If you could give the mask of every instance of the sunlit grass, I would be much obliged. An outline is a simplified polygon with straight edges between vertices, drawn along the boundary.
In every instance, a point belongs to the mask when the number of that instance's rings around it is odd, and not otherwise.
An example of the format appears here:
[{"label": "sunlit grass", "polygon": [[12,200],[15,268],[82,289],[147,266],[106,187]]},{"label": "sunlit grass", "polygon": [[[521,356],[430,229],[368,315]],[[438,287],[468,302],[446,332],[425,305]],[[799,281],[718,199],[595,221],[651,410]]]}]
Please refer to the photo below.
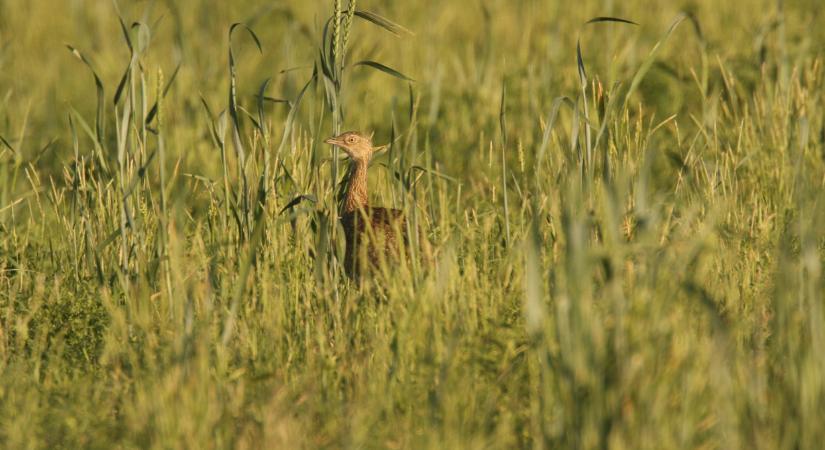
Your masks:
[{"label": "sunlit grass", "polygon": [[[128,3],[68,1],[60,15],[51,0],[0,3],[0,445],[10,448],[819,448],[825,437],[825,205],[825,125],[821,18],[816,2],[723,5],[697,0],[685,12],[640,2],[580,2],[575,8],[542,2],[353,2],[274,6],[251,2]],[[387,268],[363,287],[342,275],[342,233],[337,227],[337,200],[345,162],[322,140],[343,129],[374,130],[377,144],[391,144],[371,168],[371,203],[402,209],[433,245],[434,262]]]}]

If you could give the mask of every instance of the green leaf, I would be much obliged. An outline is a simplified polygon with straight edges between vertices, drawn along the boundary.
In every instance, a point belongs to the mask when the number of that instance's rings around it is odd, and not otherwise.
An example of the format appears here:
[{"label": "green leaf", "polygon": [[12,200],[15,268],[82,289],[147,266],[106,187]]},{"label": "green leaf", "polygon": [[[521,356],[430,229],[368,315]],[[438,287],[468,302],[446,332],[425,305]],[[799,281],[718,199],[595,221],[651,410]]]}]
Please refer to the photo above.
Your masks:
[{"label": "green leaf", "polygon": [[[584,23],[585,25],[609,22],[620,23],[634,25],[638,25],[636,22],[626,19],[616,17],[600,16],[591,19]],[[581,50],[580,39],[577,39],[577,60],[578,72],[581,84],[584,85],[587,77]]]},{"label": "green leaf", "polygon": [[67,44],[66,46],[73,55],[83,62],[92,73],[94,78],[97,92],[97,108],[95,128],[95,138],[98,145],[101,146],[104,140],[104,101],[105,96],[103,84],[100,78],[89,60],[78,50],[72,46]]},{"label": "green leaf", "polygon": [[402,32],[410,35],[414,35],[414,33],[408,29],[380,15],[367,11],[355,9],[354,15],[362,19],[370,22],[384,29],[397,36],[399,36]]},{"label": "green leaf", "polygon": [[261,132],[264,136],[265,140],[267,132],[266,129],[264,101],[266,100],[265,92],[271,81],[271,78],[267,78],[261,85],[257,97],[258,119],[258,123],[260,127]]},{"label": "green leaf", "polygon": [[676,17],[665,34],[656,44],[645,59],[635,75],[627,92],[624,98],[623,105],[626,105],[630,97],[635,91],[653,64],[655,58],[663,43],[666,42],[674,31],[684,20],[689,18],[689,16],[685,14],[681,14]]},{"label": "green leaf", "polygon": [[284,212],[293,208],[299,204],[304,201],[308,201],[312,203],[317,203],[317,200],[315,196],[310,194],[304,195],[299,195],[291,200],[289,203],[280,210],[279,215],[284,213]]},{"label": "green leaf", "polygon": [[12,145],[4,138],[0,134],[0,143],[2,144],[15,154],[16,152],[16,151]]},{"label": "green leaf", "polygon": [[377,62],[369,60],[362,60],[352,65],[355,66],[367,66],[376,69],[394,77],[407,81],[415,81],[415,80],[401,73],[396,70]]},{"label": "green leaf", "polygon": [[629,24],[634,25],[639,25],[636,22],[626,19],[616,17],[600,16],[589,20],[584,24],[591,24],[605,22],[613,22]]},{"label": "green leaf", "polygon": [[231,49],[231,41],[232,35],[235,29],[239,26],[241,26],[245,28],[251,36],[255,43],[260,53],[262,53],[262,46],[258,37],[254,31],[248,26],[242,23],[233,23],[230,28],[229,34],[230,44]]}]

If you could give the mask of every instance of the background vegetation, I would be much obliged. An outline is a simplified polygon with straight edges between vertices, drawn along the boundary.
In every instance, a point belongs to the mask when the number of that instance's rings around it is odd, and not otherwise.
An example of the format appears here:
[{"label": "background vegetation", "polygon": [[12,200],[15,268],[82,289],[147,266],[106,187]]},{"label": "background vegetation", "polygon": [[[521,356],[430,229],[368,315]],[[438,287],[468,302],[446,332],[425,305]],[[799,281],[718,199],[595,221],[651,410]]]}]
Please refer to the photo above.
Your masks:
[{"label": "background vegetation", "polygon": [[[825,203],[825,91],[823,65],[825,11],[819,0],[667,1],[357,1],[358,15],[349,13],[353,2],[175,1],[6,0],[0,3],[0,406],[0,446],[7,448],[761,448],[814,449],[825,443]],[[335,225],[336,185],[345,167],[322,140],[338,129],[375,130],[377,143],[394,143],[372,166],[372,202],[401,208],[426,231],[437,253],[434,267],[393,267],[361,290],[340,271],[341,231]],[[601,20],[596,17],[619,17],[638,25]]]}]

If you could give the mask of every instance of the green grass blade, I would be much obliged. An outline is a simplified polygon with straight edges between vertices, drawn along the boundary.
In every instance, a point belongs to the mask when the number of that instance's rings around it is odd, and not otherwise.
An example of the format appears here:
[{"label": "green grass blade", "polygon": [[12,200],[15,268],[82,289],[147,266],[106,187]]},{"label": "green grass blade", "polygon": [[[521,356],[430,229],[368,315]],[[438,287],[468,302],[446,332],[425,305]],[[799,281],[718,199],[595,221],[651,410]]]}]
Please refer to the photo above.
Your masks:
[{"label": "green grass blade", "polygon": [[688,15],[680,14],[671,24],[664,35],[655,45],[644,60],[640,67],[635,74],[626,94],[625,93],[623,105],[627,104],[631,96],[636,90],[655,61],[655,59],[661,47],[670,37],[676,29],[684,20],[688,18]]},{"label": "green grass blade", "polygon": [[414,80],[398,71],[383,64],[374,61],[368,60],[362,60],[352,65],[355,66],[366,66],[378,70],[387,74],[405,81],[413,82]]},{"label": "green grass blade", "polygon": [[356,9],[354,15],[398,36],[402,33],[413,35],[415,34],[408,29],[384,17],[372,12]]},{"label": "green grass blade", "polygon": [[95,127],[95,138],[99,146],[104,144],[104,117],[105,113],[104,100],[105,96],[103,83],[89,60],[78,50],[72,46],[67,44],[66,46],[69,51],[82,62],[91,72],[94,78],[97,94],[97,109]]}]

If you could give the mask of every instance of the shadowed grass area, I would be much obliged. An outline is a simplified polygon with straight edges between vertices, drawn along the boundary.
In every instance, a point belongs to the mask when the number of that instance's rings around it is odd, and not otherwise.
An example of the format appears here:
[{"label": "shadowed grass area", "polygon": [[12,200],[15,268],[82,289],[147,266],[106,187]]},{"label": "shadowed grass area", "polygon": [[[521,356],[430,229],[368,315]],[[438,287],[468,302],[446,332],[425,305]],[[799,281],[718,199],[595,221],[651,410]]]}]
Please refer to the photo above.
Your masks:
[{"label": "shadowed grass area", "polygon": [[[405,2],[334,0],[320,3],[214,2],[10,1],[0,5],[0,446],[10,448],[409,448],[816,449],[825,438],[825,205],[824,12],[817,1],[746,1],[720,5],[707,0],[672,3],[585,1],[572,5],[551,1]],[[361,288],[342,273],[343,233],[338,224],[338,199],[347,164],[322,140],[347,128],[375,132],[375,145],[390,144],[370,168],[370,204],[403,209],[411,226],[423,230],[435,254],[432,265],[413,259],[385,269]],[[422,243],[413,240],[407,252],[419,255]]]}]

